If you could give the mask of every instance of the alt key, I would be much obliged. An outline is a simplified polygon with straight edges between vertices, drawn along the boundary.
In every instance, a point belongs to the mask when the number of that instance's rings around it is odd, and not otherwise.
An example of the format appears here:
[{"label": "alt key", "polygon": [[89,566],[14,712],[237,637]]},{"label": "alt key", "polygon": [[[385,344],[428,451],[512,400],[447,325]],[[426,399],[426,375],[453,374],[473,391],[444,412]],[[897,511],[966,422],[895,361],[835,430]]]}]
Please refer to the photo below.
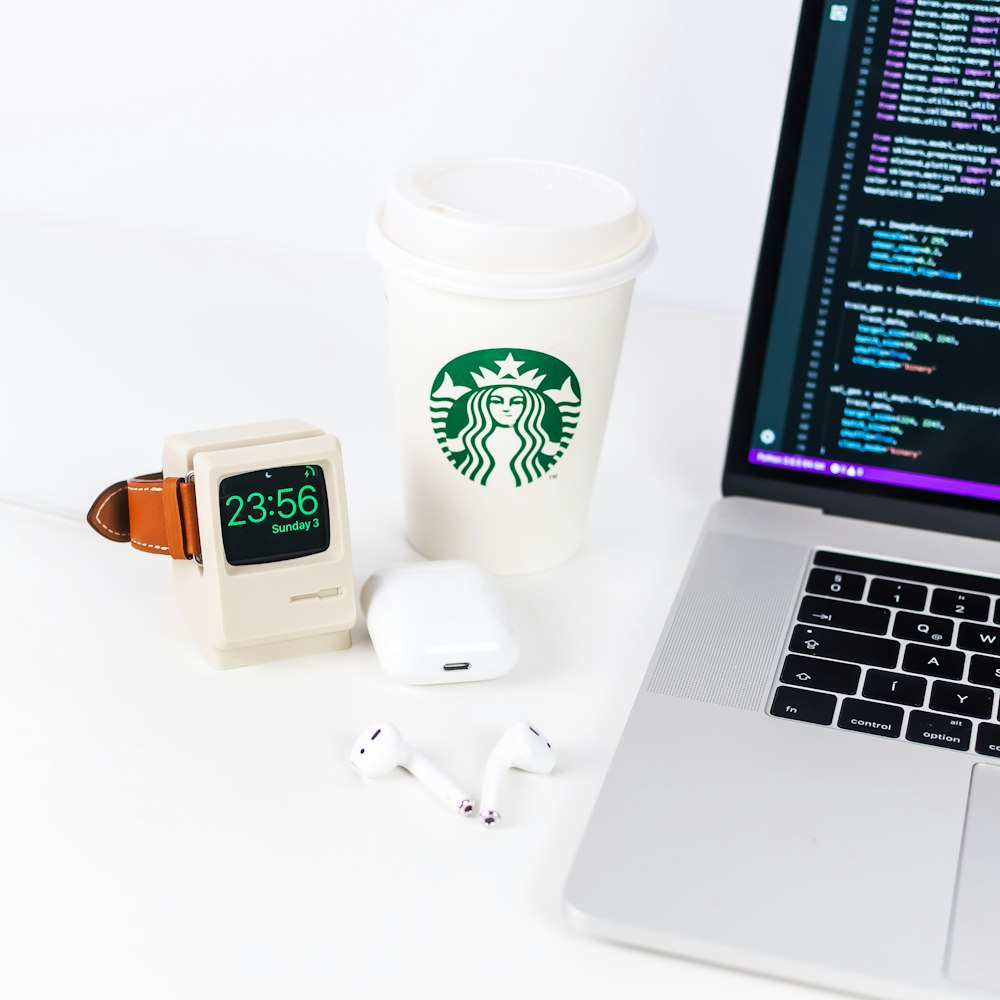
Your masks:
[{"label": "alt key", "polygon": [[973,725],[972,720],[927,712],[913,711],[909,720],[906,737],[909,741],[966,751],[970,745]]}]

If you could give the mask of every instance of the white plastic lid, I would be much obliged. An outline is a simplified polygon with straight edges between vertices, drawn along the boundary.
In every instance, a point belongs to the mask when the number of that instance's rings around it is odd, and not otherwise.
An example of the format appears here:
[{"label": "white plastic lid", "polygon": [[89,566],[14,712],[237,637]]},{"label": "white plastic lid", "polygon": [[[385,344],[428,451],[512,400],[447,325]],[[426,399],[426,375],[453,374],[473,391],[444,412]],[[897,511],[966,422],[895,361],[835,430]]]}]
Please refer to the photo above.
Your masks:
[{"label": "white plastic lid", "polygon": [[438,288],[468,294],[507,298],[549,298],[599,291],[629,281],[646,268],[656,251],[652,227],[627,188],[609,177],[577,167],[528,160],[466,157],[423,162],[400,171],[392,182],[386,201],[376,212],[369,233],[369,249],[381,265]]}]

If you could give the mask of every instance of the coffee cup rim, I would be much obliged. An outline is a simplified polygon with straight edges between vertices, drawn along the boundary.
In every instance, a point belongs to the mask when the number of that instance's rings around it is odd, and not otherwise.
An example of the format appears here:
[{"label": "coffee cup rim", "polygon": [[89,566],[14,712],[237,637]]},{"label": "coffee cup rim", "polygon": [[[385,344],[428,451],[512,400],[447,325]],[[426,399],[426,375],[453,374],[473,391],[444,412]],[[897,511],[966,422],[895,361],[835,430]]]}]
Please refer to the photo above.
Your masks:
[{"label": "coffee cup rim", "polygon": [[373,214],[368,232],[367,245],[372,257],[385,269],[435,289],[472,296],[507,299],[540,299],[570,297],[603,291],[632,281],[650,265],[658,250],[652,223],[643,212],[638,213],[642,234],[636,245],[624,254],[599,263],[576,268],[547,271],[500,271],[463,267],[421,256],[404,248],[387,236],[381,223],[385,204],[381,203]]}]

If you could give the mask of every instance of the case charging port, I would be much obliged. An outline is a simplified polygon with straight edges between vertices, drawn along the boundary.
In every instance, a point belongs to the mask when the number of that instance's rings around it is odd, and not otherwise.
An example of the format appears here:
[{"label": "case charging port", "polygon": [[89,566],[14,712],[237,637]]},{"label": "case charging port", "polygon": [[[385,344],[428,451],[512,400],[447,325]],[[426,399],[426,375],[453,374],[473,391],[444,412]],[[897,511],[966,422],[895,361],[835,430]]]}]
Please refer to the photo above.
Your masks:
[{"label": "case charging port", "polygon": [[470,662],[453,662],[444,664],[443,670],[447,671],[468,670],[470,666]]}]

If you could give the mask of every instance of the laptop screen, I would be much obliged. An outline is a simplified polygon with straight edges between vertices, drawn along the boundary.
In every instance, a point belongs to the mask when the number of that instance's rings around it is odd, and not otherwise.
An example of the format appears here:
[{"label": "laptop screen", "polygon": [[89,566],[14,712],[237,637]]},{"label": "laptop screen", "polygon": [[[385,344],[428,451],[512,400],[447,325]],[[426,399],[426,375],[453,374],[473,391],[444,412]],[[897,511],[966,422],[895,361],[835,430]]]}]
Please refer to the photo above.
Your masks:
[{"label": "laptop screen", "polygon": [[733,448],[749,475],[777,469],[800,482],[983,508],[1000,498],[1000,3],[947,0],[853,0],[818,4],[808,43],[811,76],[793,70],[792,86],[808,84],[799,117],[788,111],[781,145],[788,146],[789,114],[797,154],[787,176],[795,179],[786,193],[775,189],[781,227],[774,261],[761,260],[769,309],[760,310],[761,274],[756,289],[759,388],[734,430]]}]

